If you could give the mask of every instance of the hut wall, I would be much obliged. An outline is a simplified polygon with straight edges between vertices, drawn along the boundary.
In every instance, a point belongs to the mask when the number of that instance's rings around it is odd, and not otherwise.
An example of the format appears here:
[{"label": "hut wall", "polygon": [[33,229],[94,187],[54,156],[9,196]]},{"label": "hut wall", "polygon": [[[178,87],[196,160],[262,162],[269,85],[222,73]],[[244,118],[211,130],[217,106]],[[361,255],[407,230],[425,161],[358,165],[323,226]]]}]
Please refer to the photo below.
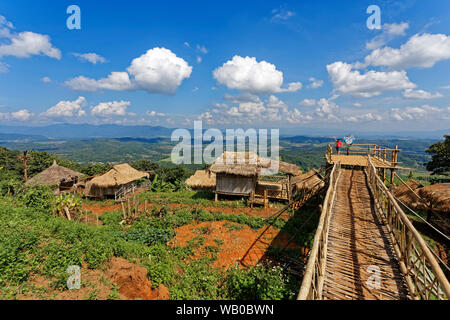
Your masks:
[{"label": "hut wall", "polygon": [[263,183],[259,183],[257,184],[255,194],[262,197],[264,194],[265,190],[267,190],[267,195],[269,198],[276,199],[282,199],[287,200],[288,196],[287,189],[287,183],[269,183],[265,182]]},{"label": "hut wall", "polygon": [[216,174],[216,192],[226,194],[248,195],[255,189],[256,177],[252,176],[242,176],[223,174]]},{"label": "hut wall", "polygon": [[[95,185],[92,185],[87,195],[88,197],[99,198],[110,197],[114,197],[116,192],[120,190],[120,188],[126,185],[121,185],[109,187],[107,188],[99,187]],[[127,187],[131,186],[134,182],[129,182],[131,183],[126,184]]]}]

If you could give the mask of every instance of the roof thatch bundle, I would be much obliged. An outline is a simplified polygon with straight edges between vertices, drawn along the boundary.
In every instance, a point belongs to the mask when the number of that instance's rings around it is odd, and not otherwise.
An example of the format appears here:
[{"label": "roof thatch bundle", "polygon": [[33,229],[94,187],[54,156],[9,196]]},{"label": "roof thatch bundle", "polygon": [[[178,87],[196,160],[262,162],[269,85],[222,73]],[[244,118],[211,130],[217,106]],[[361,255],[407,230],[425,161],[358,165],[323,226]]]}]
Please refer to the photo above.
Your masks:
[{"label": "roof thatch bundle", "polygon": [[216,185],[216,174],[205,170],[197,170],[194,175],[193,175],[186,180],[185,184],[190,187],[194,189],[214,189]]},{"label": "roof thatch bundle", "polygon": [[114,190],[116,190],[122,186],[129,184],[142,178],[149,178],[149,173],[139,171],[130,166],[130,165],[126,163],[124,164],[116,165],[110,170],[103,175],[97,176],[92,179],[86,183],[84,194],[88,196],[95,196],[110,195],[114,193]]},{"label": "roof thatch bundle", "polygon": [[[414,194],[415,192],[418,196],[418,190],[424,186],[412,178],[411,180],[407,181],[406,184],[402,184],[396,187],[393,192],[394,196],[398,198],[399,200],[412,209],[425,209],[426,206],[421,199]],[[413,190],[414,192],[410,191]]]},{"label": "roof thatch bundle", "polygon": [[419,195],[427,200],[431,202],[433,208],[437,210],[442,212],[449,213],[450,211],[450,183],[443,183],[441,184],[436,184],[427,186],[419,189]]},{"label": "roof thatch bundle", "polygon": [[316,170],[312,169],[306,173],[296,176],[291,179],[291,185],[293,186],[293,190],[295,191],[299,191],[300,190],[305,189],[309,190],[317,188],[321,188],[325,186],[325,183],[322,177]]},{"label": "roof thatch bundle", "polygon": [[278,167],[278,171],[281,172],[293,175],[301,174],[300,168],[295,165],[287,163],[282,161],[265,158],[250,152],[225,152],[220,156],[216,160],[209,169],[210,172],[216,173],[220,173],[243,176],[254,176],[265,173],[264,169],[270,170],[273,167]]},{"label": "roof thatch bundle", "polygon": [[52,165],[48,168],[36,175],[32,178],[26,182],[26,185],[37,186],[35,185],[40,185],[55,186],[59,185],[62,180],[71,180],[75,178],[83,177],[83,174],[67,168],[60,166],[54,161]]}]

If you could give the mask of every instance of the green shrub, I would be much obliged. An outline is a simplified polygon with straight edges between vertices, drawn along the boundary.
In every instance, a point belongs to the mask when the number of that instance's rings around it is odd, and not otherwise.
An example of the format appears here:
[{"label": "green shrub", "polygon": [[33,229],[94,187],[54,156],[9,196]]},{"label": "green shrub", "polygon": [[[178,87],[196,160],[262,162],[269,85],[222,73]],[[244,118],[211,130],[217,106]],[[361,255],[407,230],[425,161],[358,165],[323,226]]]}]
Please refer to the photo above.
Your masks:
[{"label": "green shrub", "polygon": [[150,246],[158,244],[164,244],[175,236],[175,232],[171,229],[149,228],[141,228],[132,230],[122,234],[123,238],[128,241],[133,241],[149,245]]},{"label": "green shrub", "polygon": [[290,298],[293,293],[289,290],[288,279],[283,273],[282,267],[272,266],[257,265],[248,269],[242,269],[238,267],[229,269],[225,283],[225,293],[228,298],[240,300],[276,300]]},{"label": "green shrub", "polygon": [[51,212],[54,204],[54,197],[53,192],[51,188],[46,186],[37,186],[33,187],[28,187],[21,191],[19,199],[28,207],[36,210]]}]

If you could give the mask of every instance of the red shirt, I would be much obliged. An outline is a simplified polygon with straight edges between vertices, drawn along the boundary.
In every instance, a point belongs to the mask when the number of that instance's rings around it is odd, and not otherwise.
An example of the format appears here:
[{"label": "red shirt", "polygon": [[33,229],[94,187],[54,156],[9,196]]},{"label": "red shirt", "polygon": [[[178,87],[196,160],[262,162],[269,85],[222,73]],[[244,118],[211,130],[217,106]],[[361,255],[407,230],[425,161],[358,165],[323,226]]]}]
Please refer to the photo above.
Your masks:
[{"label": "red shirt", "polygon": [[341,142],[340,140],[336,142],[336,147],[341,147],[342,145],[342,140]]}]

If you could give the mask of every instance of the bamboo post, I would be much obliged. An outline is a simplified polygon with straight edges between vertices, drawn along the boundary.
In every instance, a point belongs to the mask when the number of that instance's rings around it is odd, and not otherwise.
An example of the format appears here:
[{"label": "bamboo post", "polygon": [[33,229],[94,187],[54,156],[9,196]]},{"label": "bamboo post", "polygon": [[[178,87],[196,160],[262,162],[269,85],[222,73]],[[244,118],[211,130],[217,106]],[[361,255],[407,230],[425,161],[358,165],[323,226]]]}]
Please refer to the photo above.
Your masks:
[{"label": "bamboo post", "polygon": [[124,221],[126,218],[126,213],[124,205],[124,203],[125,202],[121,201],[121,204],[123,216]]},{"label": "bamboo post", "polygon": [[144,203],[144,212],[147,213],[147,205],[148,203],[147,198]]},{"label": "bamboo post", "polygon": [[130,203],[130,199],[128,196],[127,201],[128,216],[128,219],[131,215],[131,208]]},{"label": "bamboo post", "polygon": [[218,202],[218,194],[219,193],[215,192],[215,202]]},{"label": "bamboo post", "polygon": [[136,218],[139,214],[139,198],[137,198],[134,212],[134,217]]},{"label": "bamboo post", "polygon": [[66,214],[67,217],[70,222],[71,219],[70,213],[67,207],[63,207],[65,208],[63,209]]},{"label": "bamboo post", "polygon": [[291,175],[288,175],[288,180],[287,191],[288,203],[291,204]]},{"label": "bamboo post", "polygon": [[267,189],[265,189],[264,192],[264,208],[267,208],[268,199],[267,196]]}]

